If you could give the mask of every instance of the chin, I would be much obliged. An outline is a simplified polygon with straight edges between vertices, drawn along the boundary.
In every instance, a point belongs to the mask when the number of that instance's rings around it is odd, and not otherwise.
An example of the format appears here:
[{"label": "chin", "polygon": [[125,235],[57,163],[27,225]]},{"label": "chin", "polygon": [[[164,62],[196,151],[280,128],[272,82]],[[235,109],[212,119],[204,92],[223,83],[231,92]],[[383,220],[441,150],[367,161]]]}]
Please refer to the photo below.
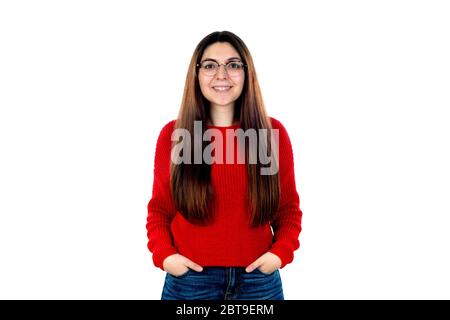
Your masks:
[{"label": "chin", "polygon": [[236,101],[237,99],[232,98],[224,99],[218,99],[215,97],[211,97],[211,99],[208,99],[208,100],[217,105],[224,106],[228,105]]},{"label": "chin", "polygon": [[225,102],[223,101],[213,101],[211,102],[218,106],[223,107],[221,106],[226,106],[233,103],[236,100],[230,100]]}]

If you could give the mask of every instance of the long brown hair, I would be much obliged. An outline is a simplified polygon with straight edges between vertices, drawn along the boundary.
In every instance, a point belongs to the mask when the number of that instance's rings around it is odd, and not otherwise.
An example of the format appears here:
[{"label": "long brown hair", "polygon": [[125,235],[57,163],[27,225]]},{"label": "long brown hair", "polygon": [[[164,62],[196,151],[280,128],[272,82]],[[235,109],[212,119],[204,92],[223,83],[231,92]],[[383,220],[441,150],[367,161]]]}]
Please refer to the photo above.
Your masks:
[{"label": "long brown hair", "polygon": [[[239,120],[240,126],[244,131],[250,128],[257,129],[271,129],[271,122],[266,113],[252,58],[248,48],[238,36],[228,31],[212,32],[201,40],[195,49],[189,65],[181,106],[174,129],[181,128],[188,130],[192,138],[194,131],[194,121],[201,121],[203,134],[206,129],[206,124],[209,117],[209,102],[201,93],[198,75],[200,59],[208,46],[217,42],[227,42],[233,46],[239,54],[243,63],[248,66],[244,68],[245,80],[241,95],[235,102],[234,120]],[[210,223],[213,219],[212,205],[214,194],[211,185],[211,166],[203,161],[201,164],[171,163],[170,171],[171,191],[177,210],[189,221],[196,224],[204,225]],[[259,170],[262,166],[259,159],[256,164],[248,163],[248,147],[246,143],[246,161],[248,177],[248,202],[250,215],[249,220],[252,226],[256,227],[272,220],[278,208],[280,195],[279,176],[278,172],[272,175],[261,175]],[[264,143],[268,151],[272,152],[270,136],[270,130],[267,141],[261,141],[258,136],[258,145]],[[191,143],[191,150],[193,155],[194,147]],[[203,141],[203,149],[208,142]]]}]

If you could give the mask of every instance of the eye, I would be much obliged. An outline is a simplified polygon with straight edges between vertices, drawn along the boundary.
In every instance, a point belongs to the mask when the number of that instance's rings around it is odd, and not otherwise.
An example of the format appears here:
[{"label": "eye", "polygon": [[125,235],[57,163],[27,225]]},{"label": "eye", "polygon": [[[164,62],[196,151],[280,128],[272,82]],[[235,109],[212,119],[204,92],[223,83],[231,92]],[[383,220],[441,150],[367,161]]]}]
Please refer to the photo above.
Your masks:
[{"label": "eye", "polygon": [[227,64],[227,67],[230,69],[241,69],[242,67],[242,63],[238,62],[231,62]]},{"label": "eye", "polygon": [[203,68],[208,70],[209,68],[210,70],[213,69],[217,68],[217,63],[213,62],[206,62],[203,64]]}]

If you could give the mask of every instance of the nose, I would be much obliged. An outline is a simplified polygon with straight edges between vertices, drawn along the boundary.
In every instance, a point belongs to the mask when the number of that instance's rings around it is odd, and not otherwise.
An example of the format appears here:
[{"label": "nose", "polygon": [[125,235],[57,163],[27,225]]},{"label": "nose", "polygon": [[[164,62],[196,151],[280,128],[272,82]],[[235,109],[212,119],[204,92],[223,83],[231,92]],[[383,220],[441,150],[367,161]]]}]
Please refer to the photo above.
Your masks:
[{"label": "nose", "polygon": [[228,76],[225,65],[220,65],[218,68],[216,75],[216,78],[219,79],[223,79],[227,77]]}]

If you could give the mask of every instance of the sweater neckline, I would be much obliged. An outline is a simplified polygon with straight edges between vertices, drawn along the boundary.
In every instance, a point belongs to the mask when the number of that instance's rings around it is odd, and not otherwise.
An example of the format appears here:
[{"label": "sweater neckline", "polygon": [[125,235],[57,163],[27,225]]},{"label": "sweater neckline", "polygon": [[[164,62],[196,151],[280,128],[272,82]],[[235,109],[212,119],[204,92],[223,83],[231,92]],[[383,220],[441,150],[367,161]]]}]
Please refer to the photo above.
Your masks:
[{"label": "sweater neckline", "polygon": [[240,127],[240,124],[231,125],[227,126],[223,126],[209,125],[207,123],[207,128],[211,128],[224,129],[231,128],[229,129],[238,128]]}]

